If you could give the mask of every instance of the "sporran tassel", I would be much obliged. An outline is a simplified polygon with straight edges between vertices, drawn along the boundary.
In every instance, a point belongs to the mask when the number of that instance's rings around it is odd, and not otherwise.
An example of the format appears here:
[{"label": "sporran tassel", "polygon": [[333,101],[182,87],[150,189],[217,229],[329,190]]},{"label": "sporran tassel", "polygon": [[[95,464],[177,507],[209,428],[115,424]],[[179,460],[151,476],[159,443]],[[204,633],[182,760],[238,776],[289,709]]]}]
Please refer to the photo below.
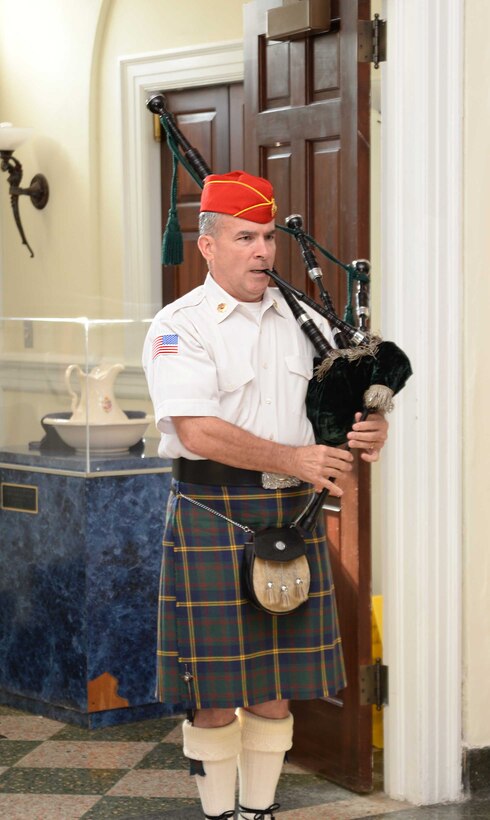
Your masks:
[{"label": "sporran tassel", "polygon": [[294,588],[294,594],[296,599],[304,602],[307,598],[307,596],[304,583],[302,579],[298,577],[295,581]]},{"label": "sporran tassel", "polygon": [[275,602],[275,598],[274,585],[272,581],[268,581],[266,587],[266,592],[265,599],[266,597],[266,602],[270,604],[274,604]]},{"label": "sporran tassel", "polygon": [[[266,590],[265,597],[268,604],[277,606],[280,602],[281,598],[280,590],[278,584],[273,581],[273,572],[268,578],[266,585]],[[264,561],[266,578],[270,571],[268,562]]]},{"label": "sporran tassel", "polygon": [[289,592],[288,588],[286,584],[282,584],[281,586],[280,593],[280,598],[281,604],[284,608],[289,607],[290,603]]}]

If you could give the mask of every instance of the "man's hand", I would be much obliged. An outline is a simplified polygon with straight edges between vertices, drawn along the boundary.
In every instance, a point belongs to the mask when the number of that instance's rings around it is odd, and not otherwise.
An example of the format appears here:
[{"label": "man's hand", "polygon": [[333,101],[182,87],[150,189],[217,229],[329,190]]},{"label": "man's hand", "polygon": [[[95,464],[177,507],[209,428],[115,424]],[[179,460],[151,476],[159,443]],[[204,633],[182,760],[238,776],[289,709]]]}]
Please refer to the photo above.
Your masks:
[{"label": "man's hand", "polygon": [[343,491],[333,482],[343,474],[352,470],[353,454],[347,449],[343,449],[321,445],[311,445],[295,448],[292,460],[292,474],[305,481],[313,484],[315,491],[319,492],[326,487],[330,494],[339,497],[343,494]]},{"label": "man's hand", "polygon": [[361,457],[364,461],[371,462],[376,462],[379,458],[379,454],[386,441],[388,432],[388,423],[383,415],[376,413],[370,414],[365,421],[360,422],[361,416],[360,412],[355,415],[355,423],[353,424],[352,431],[347,434],[349,448],[363,450]]},{"label": "man's hand", "polygon": [[348,449],[339,448],[317,445],[297,448],[295,454],[295,464],[294,475],[312,484],[317,492],[326,487],[331,495],[342,496],[342,490],[333,482],[343,474],[352,470],[353,455],[349,450],[358,449],[363,451],[360,455],[362,459],[368,462],[378,461],[380,452],[386,442],[388,431],[388,423],[383,415],[376,413],[371,413],[365,421],[360,421],[362,413],[357,412],[355,418],[352,431],[348,433]]}]

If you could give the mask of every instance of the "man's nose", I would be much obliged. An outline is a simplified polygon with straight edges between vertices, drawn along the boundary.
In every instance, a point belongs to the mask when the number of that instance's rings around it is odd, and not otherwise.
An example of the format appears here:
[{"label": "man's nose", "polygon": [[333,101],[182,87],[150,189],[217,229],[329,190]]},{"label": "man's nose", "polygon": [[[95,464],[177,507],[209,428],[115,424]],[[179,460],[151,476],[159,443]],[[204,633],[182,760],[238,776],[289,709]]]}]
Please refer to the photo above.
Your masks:
[{"label": "man's nose", "polygon": [[256,243],[254,251],[255,251],[255,255],[263,257],[267,256],[267,245],[265,239],[262,237],[258,237]]}]

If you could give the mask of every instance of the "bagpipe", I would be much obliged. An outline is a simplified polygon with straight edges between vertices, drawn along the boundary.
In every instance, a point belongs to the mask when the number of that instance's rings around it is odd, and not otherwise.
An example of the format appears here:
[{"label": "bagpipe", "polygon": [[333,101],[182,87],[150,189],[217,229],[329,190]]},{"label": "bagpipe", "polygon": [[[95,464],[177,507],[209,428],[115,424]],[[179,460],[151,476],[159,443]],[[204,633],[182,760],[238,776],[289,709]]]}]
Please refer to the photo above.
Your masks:
[{"label": "bagpipe", "polygon": [[[410,362],[406,354],[393,342],[385,341],[369,332],[369,261],[360,259],[346,266],[304,232],[301,215],[293,214],[286,219],[286,226],[275,226],[293,236],[299,246],[308,275],[318,288],[321,304],[283,279],[275,269],[266,271],[279,289],[301,328],[313,344],[315,351],[313,376],[309,382],[306,398],[306,411],[313,428],[317,443],[336,447],[345,445],[357,412],[361,412],[363,421],[370,413],[387,413],[393,408],[393,396],[401,390],[412,373]],[[212,171],[198,151],[186,139],[167,108],[164,94],[154,93],[146,102],[148,109],[159,117],[173,158],[173,175],[170,207],[162,244],[162,264],[180,264],[184,256],[176,209],[176,189],[177,169],[179,162],[202,188],[205,179]],[[343,320],[338,316],[328,292],[323,283],[323,275],[312,246],[317,248],[332,261],[345,269],[349,277],[348,300]],[[328,493],[327,489],[315,494],[307,508],[294,523],[307,531],[311,530]],[[302,302],[328,320],[336,346],[331,345],[309,314],[302,306]],[[352,284],[357,281],[356,304],[359,328],[352,324]]]}]

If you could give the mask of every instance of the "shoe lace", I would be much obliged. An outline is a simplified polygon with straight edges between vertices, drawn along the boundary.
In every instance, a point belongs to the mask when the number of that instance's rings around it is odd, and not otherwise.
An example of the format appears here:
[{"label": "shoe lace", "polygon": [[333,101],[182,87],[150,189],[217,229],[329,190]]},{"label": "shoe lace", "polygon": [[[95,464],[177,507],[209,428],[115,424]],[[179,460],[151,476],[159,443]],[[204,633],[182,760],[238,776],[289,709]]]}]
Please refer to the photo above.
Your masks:
[{"label": "shoe lace", "polygon": [[244,812],[248,814],[254,814],[253,820],[265,820],[266,816],[270,815],[271,820],[275,820],[273,813],[276,810],[280,807],[280,803],[274,803],[266,809],[260,809],[262,810],[248,808],[243,806],[239,806],[240,812]]}]

